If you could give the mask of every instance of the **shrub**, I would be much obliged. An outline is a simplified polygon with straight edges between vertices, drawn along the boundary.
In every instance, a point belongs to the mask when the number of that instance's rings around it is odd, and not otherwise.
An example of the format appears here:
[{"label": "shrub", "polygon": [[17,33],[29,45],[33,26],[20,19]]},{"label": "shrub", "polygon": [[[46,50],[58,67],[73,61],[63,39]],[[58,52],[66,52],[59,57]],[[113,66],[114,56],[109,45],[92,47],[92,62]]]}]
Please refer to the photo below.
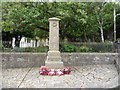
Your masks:
[{"label": "shrub", "polygon": [[107,42],[105,43],[79,43],[65,44],[61,44],[60,47],[60,51],[65,52],[96,52],[100,53],[111,52],[115,52],[115,50],[113,44],[114,43],[108,42],[110,43]]},{"label": "shrub", "polygon": [[16,52],[31,52],[32,51],[32,47],[30,47],[22,48],[16,47],[11,51]]},{"label": "shrub", "polygon": [[48,51],[48,47],[46,46],[40,46],[38,47],[32,47],[20,48],[16,47],[18,48],[13,49],[14,52],[47,52]]},{"label": "shrub", "polygon": [[113,44],[108,43],[110,44],[100,43],[96,45],[93,44],[92,46],[91,44],[92,52],[114,52],[114,49]]},{"label": "shrub", "polygon": [[[110,43],[106,42],[108,43],[77,43],[79,44],[73,43],[68,44],[62,43],[60,43],[59,51],[60,50],[62,52],[96,52],[100,53],[109,52],[115,52],[115,50],[113,44],[114,43]],[[0,50],[0,51],[7,52],[47,52],[48,50],[48,46],[41,46],[37,47],[29,47],[23,48],[15,47],[14,49],[8,48],[3,48],[3,50]],[[0,47],[3,47],[2,44]]]},{"label": "shrub", "polygon": [[3,44],[0,44],[0,52],[2,52],[3,48]]},{"label": "shrub", "polygon": [[75,45],[67,44],[63,44],[65,45],[60,45],[60,51],[63,52],[75,52],[76,50],[76,46]]},{"label": "shrub", "polygon": [[87,46],[82,46],[76,49],[78,53],[79,52],[89,52],[90,50],[91,49]]},{"label": "shrub", "polygon": [[48,46],[38,46],[40,47],[36,47],[32,49],[32,52],[47,52],[48,50]]}]

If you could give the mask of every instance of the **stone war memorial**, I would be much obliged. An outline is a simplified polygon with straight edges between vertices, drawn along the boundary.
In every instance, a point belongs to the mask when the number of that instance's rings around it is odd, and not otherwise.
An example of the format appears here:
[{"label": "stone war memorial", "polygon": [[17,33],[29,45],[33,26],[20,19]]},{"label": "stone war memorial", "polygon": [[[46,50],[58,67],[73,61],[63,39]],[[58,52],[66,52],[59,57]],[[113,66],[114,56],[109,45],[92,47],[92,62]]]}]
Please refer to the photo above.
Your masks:
[{"label": "stone war memorial", "polygon": [[[119,72],[120,72],[119,57],[118,59],[119,54],[117,53],[78,53],[74,52],[60,53],[59,48],[59,23],[60,19],[58,18],[50,18],[48,19],[49,23],[49,51],[45,53],[25,53],[2,53],[2,77],[3,75],[2,82],[2,88],[51,88],[71,88],[75,90],[79,88],[101,88],[98,90],[108,90],[112,88],[116,90],[117,90],[119,85],[120,85],[119,80],[118,81],[120,75]],[[45,75],[41,75],[39,74],[39,70],[42,65],[51,69],[60,69],[65,67],[69,67],[71,68],[71,72],[70,74],[58,75],[51,76]]]},{"label": "stone war memorial", "polygon": [[55,18],[49,18],[49,49],[47,59],[45,63],[45,66],[51,68],[53,68],[58,69],[56,68],[60,69],[58,68],[63,68],[64,65],[63,64],[59,49],[59,20],[61,19]]},{"label": "stone war memorial", "polygon": [[30,0],[27,2],[12,2],[7,2],[2,2],[1,8],[2,12],[1,18],[2,20],[1,26],[2,26],[0,40],[0,56],[2,65],[1,66],[0,80],[2,80],[2,85],[0,82],[0,89],[4,90],[8,89],[13,90],[26,88],[27,89],[31,88],[33,90],[40,89],[45,90],[49,89],[53,89],[59,90],[58,87],[62,90],[68,89],[77,90],[120,90],[120,29],[120,2],[117,0],[106,0],[106,2],[103,2],[100,0],[101,2],[95,2],[96,0],[88,2],[76,2],[80,0],[66,0],[62,3],[57,0]]}]

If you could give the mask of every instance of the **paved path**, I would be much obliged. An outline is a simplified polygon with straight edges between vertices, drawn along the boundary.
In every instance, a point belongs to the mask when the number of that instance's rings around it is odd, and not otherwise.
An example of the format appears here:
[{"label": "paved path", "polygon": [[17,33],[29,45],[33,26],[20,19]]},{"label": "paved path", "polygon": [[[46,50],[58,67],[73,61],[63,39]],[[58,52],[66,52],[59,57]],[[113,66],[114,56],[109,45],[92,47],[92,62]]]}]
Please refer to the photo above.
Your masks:
[{"label": "paved path", "polygon": [[3,83],[3,88],[101,88],[101,87],[105,88],[109,88],[114,87],[118,85],[118,74],[114,65],[112,64],[108,65],[91,65],[77,66],[71,67],[73,71],[69,75],[57,76],[42,76],[38,74],[39,68],[40,67],[28,68],[21,68],[7,69],[3,69],[3,78],[2,85]]}]

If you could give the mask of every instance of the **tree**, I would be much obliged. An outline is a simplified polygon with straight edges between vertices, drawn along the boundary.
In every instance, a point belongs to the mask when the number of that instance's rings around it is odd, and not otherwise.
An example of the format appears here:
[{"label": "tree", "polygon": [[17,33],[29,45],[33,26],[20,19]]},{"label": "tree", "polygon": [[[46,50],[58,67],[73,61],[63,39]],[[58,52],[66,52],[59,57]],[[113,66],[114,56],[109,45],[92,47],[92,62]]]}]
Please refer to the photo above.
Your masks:
[{"label": "tree", "polygon": [[87,41],[85,42],[92,41],[100,41],[104,42],[104,40],[108,39],[108,35],[112,37],[111,33],[113,33],[113,28],[112,30],[113,24],[113,9],[114,3],[108,3],[94,2],[90,2],[80,3],[82,2],[77,3],[73,2],[62,3],[53,2],[55,3],[39,2],[4,2],[3,5],[3,19],[2,17],[3,23],[2,21],[3,31],[5,34],[6,32],[8,36],[11,35],[16,38],[16,46],[20,46],[19,45],[20,40],[23,36],[31,38],[36,38],[36,36],[40,38],[47,38],[48,36],[49,28],[49,24],[48,19],[52,17],[57,17],[61,19],[60,24],[60,36],[62,39],[67,38],[68,38],[69,41]]},{"label": "tree", "polygon": [[[48,31],[48,18],[53,17],[57,17],[62,19],[61,22],[62,27],[60,33],[61,31],[61,35],[63,35],[63,38],[66,34],[68,36],[66,37],[71,37],[73,38],[80,37],[82,29],[80,28],[79,27],[80,23],[82,26],[85,22],[85,12],[80,9],[81,6],[85,4],[83,3],[78,3],[80,4],[74,3],[55,3],[57,2],[51,3],[32,3],[28,2],[26,3],[22,2],[24,3],[5,3],[4,7],[3,8],[4,12],[3,10],[4,15],[3,22],[3,31],[10,31],[16,39],[16,41],[14,42],[19,42],[20,40],[22,36],[30,37],[32,36],[33,38],[34,34],[34,30],[38,29],[41,30]],[[78,15],[81,15],[83,18],[78,17]],[[65,35],[63,34],[66,30],[67,31]],[[67,25],[64,25],[66,21],[67,23],[68,21]],[[18,44],[16,43],[16,46],[19,46],[19,43]],[[74,21],[74,23],[70,23],[70,22]],[[44,32],[42,31],[41,31],[42,33]],[[47,32],[46,34],[48,35]]]},{"label": "tree", "polygon": [[34,10],[34,6],[35,8],[34,4],[30,3],[16,3],[11,2],[7,3],[4,3],[3,6],[3,19],[2,17],[3,21],[2,24],[3,28],[3,32],[10,32],[10,35],[11,33],[14,38],[15,36],[15,44],[18,48],[19,46],[20,41],[23,36],[33,38],[34,36],[34,30],[37,28],[48,31],[49,30],[45,28],[45,30],[43,27],[39,27],[38,23],[39,24],[40,24],[39,21],[41,20],[36,19],[37,15],[41,14],[36,10]]},{"label": "tree", "polygon": [[94,8],[95,13],[98,26],[100,30],[101,36],[101,41],[104,42],[105,40],[105,35],[106,37],[105,33],[106,31],[109,35],[109,31],[110,33],[112,31],[113,33],[112,29],[110,30],[111,27],[113,27],[113,19],[114,21],[113,16],[113,9],[115,5],[115,4],[111,2],[112,3],[102,2],[95,2],[97,3],[93,3],[91,4],[95,7]]}]

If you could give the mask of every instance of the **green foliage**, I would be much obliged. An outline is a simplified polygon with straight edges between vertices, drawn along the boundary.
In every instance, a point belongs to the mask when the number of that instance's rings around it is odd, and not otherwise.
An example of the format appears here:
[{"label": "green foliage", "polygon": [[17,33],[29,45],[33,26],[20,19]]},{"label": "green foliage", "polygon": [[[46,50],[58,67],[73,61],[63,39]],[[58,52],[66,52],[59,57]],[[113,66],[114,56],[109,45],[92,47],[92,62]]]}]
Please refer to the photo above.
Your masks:
[{"label": "green foliage", "polygon": [[95,44],[91,46],[93,52],[114,52],[115,51],[113,45],[114,44],[105,44],[101,43],[99,44],[95,45],[97,44]]},{"label": "green foliage", "polygon": [[17,48],[13,49],[13,52],[31,52],[33,48],[31,47],[23,48],[15,47]]},{"label": "green foliage", "polygon": [[105,40],[105,42],[103,43],[107,44],[111,44],[114,43],[108,40]]},{"label": "green foliage", "polygon": [[85,44],[85,46],[89,47],[89,52],[97,52],[101,53],[108,52],[114,52],[114,48],[113,43],[89,43],[91,44],[87,43],[89,44]]},{"label": "green foliage", "polygon": [[3,48],[3,44],[0,43],[0,52],[2,52]]},{"label": "green foliage", "polygon": [[90,50],[91,49],[87,46],[82,46],[77,48],[77,52],[89,52]]},{"label": "green foliage", "polygon": [[77,44],[61,44],[60,47],[60,51],[63,52],[95,52],[100,53],[111,52],[115,52],[115,50],[113,44],[114,43],[81,43]]},{"label": "green foliage", "polygon": [[60,51],[63,52],[75,52],[76,50],[76,46],[69,44],[63,44],[65,45],[60,45]]},{"label": "green foliage", "polygon": [[21,48],[17,47],[13,49],[8,48],[4,48],[3,51],[4,52],[47,52],[48,51],[48,47],[46,46],[40,46],[38,47],[31,47]]},{"label": "green foliage", "polygon": [[[60,44],[60,47],[59,48],[61,52],[93,52],[102,53],[111,52],[115,52],[115,49],[112,43],[82,43],[78,44],[74,45],[76,44]],[[48,46],[41,46],[37,47],[34,47],[20,48],[17,47],[13,49],[8,48],[4,48],[3,47],[2,52],[47,52],[48,50]]]},{"label": "green foliage", "polygon": [[[67,37],[69,41],[90,41],[88,40],[95,41],[100,41],[101,37],[100,36],[100,25],[98,21],[99,21],[103,24],[102,26],[105,34],[103,35],[107,37],[110,36],[113,32],[113,8],[116,7],[116,12],[119,13],[120,9],[119,10],[120,6],[113,3],[90,2],[82,2],[77,3],[73,2],[69,2],[65,3],[61,2],[55,2],[51,3],[43,2],[40,3],[36,2],[3,2],[2,15],[3,15],[2,24],[2,28],[4,32],[9,32],[13,35],[11,36],[19,35],[32,38],[35,38],[36,36],[40,38],[46,38],[48,37],[48,33],[49,29],[48,19],[52,17],[57,17],[61,19],[60,24],[60,37],[63,38]],[[117,27],[119,27],[119,21],[117,21]]]},{"label": "green foliage", "polygon": [[31,51],[34,52],[47,52],[48,51],[48,47],[46,46],[38,46],[40,47],[36,47]]}]

